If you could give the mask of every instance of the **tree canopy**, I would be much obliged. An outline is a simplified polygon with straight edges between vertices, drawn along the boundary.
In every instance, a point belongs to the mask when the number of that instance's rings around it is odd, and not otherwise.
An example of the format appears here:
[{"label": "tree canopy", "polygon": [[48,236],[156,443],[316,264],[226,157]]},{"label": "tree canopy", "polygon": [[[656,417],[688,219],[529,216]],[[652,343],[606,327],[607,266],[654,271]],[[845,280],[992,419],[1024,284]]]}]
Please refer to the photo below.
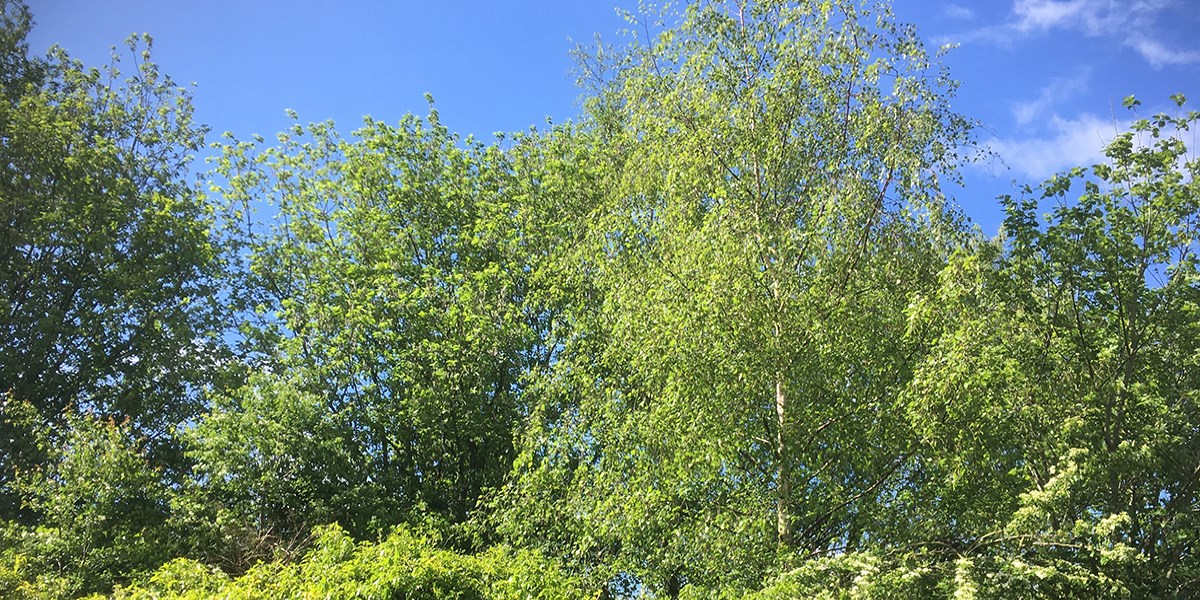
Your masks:
[{"label": "tree canopy", "polygon": [[628,44],[580,50],[584,107],[577,120],[481,141],[453,133],[435,107],[391,125],[368,118],[356,131],[299,120],[270,140],[228,133],[207,146],[189,95],[154,65],[149,37],[133,38],[106,69],[88,68],[59,50],[33,57],[24,41],[34,18],[20,1],[2,0],[0,27],[0,596],[17,598],[68,597],[736,598],[936,598],[1191,597],[1200,585],[1200,274],[1197,269],[1198,169],[1187,135],[1200,119],[1177,94],[1173,112],[1142,117],[1137,99],[1125,99],[1133,125],[1106,144],[1105,157],[999,199],[1007,218],[995,237],[973,228],[943,187],[976,151],[971,119],[954,111],[955,83],[917,33],[877,0],[701,2],[631,14]]}]

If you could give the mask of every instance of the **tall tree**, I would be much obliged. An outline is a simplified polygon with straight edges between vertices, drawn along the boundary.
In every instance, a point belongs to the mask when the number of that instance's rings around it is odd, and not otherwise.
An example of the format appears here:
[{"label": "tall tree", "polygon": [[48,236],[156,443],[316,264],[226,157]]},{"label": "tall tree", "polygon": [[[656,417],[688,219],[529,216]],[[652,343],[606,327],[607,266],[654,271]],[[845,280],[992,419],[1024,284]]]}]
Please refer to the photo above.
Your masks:
[{"label": "tall tree", "polygon": [[[346,518],[358,534],[384,523],[427,514],[459,523],[471,515],[484,489],[501,483],[513,455],[512,433],[519,418],[517,383],[534,341],[520,300],[525,292],[513,201],[506,194],[511,175],[503,152],[451,133],[432,109],[426,119],[408,115],[396,127],[370,120],[347,141],[328,122],[296,127],[280,135],[278,147],[230,142],[217,167],[219,187],[233,211],[227,223],[244,259],[239,285],[249,310],[258,312],[257,324],[248,330],[250,347],[263,357],[265,368],[300,382],[303,393],[320,398],[323,411],[345,435],[340,442],[361,471],[361,500]],[[267,202],[273,212],[269,226],[251,216]],[[215,424],[202,426],[201,433],[238,433]],[[321,503],[330,499],[311,495],[294,502]],[[306,513],[302,505],[278,508]],[[203,444],[220,448],[220,439]]]},{"label": "tall tree", "polygon": [[[674,25],[651,37],[652,15],[630,18],[648,38],[583,64],[600,79],[591,102],[591,126],[619,171],[606,180],[603,203],[589,220],[593,282],[600,295],[592,315],[579,323],[580,351],[567,354],[542,386],[546,408],[532,435],[514,489],[517,497],[538,498],[546,486],[559,486],[560,520],[580,528],[562,551],[642,578],[644,584],[671,595],[687,583],[753,582],[771,568],[775,551],[821,553],[858,545],[872,534],[880,503],[894,493],[909,461],[898,397],[919,351],[906,342],[904,309],[910,293],[930,286],[957,228],[937,188],[937,175],[952,171],[967,124],[946,107],[953,86],[931,62],[912,28],[894,23],[885,6],[869,3],[691,3]],[[735,570],[717,555],[743,563]]]},{"label": "tall tree", "polygon": [[[220,348],[220,322],[214,302],[221,263],[210,233],[212,212],[186,180],[190,156],[201,147],[204,129],[192,122],[191,95],[162,74],[150,59],[150,39],[130,39],[128,56],[114,55],[113,63],[103,70],[89,69],[55,48],[46,59],[27,58],[24,40],[32,21],[24,4],[5,1],[0,39],[4,71],[0,78],[0,270],[0,390],[12,403],[30,402],[55,435],[62,435],[70,413],[92,412],[129,422],[136,435],[149,437],[155,463],[179,459],[169,430],[197,413],[199,389],[211,374]],[[14,468],[29,468],[40,459],[18,447],[0,453],[0,484],[6,490],[0,517],[22,512],[8,485]],[[16,427],[7,410],[0,417],[6,430]],[[20,433],[6,431],[3,440],[22,440]],[[122,73],[123,60],[131,60],[131,73]]]},{"label": "tall tree", "polygon": [[1137,121],[1108,144],[1104,163],[1063,173],[1016,198],[1004,198],[1006,217],[1002,238],[958,257],[946,272],[936,301],[915,303],[914,324],[934,337],[934,349],[920,368],[913,387],[913,418],[937,457],[930,465],[937,474],[928,499],[948,512],[929,519],[943,524],[942,542],[982,561],[996,561],[984,569],[1012,572],[1012,581],[1031,589],[1035,579],[1084,596],[1100,589],[1142,597],[1179,597],[1193,593],[1198,575],[1194,551],[1200,472],[1197,468],[1197,355],[1200,288],[1196,258],[1200,204],[1196,176],[1200,166],[1183,140],[1200,118],[1194,111],[1182,116],[1162,114]]}]

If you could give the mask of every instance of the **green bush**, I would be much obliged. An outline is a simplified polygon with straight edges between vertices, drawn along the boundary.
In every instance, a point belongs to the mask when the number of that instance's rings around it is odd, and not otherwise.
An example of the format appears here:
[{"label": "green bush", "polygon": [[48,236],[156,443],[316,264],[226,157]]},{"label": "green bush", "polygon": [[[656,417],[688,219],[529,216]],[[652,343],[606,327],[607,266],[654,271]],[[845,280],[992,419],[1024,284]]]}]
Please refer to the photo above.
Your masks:
[{"label": "green bush", "polygon": [[193,560],[176,559],[131,587],[117,590],[115,596],[124,599],[190,599],[216,597],[239,599],[328,598],[507,600],[590,598],[577,581],[539,554],[497,547],[477,555],[466,555],[438,548],[434,539],[402,526],[378,543],[356,543],[339,525],[332,525],[314,530],[314,543],[302,560],[293,563],[279,562],[261,563],[236,580]]},{"label": "green bush", "polygon": [[175,551],[175,544],[164,527],[168,517],[169,490],[160,473],[147,462],[142,442],[131,438],[126,424],[85,416],[69,418],[70,428],[58,446],[50,452],[51,462],[38,469],[20,473],[13,487],[21,492],[26,507],[42,518],[39,525],[23,525],[13,521],[0,524],[0,597],[73,597],[96,592],[104,592],[133,575],[156,568]]}]

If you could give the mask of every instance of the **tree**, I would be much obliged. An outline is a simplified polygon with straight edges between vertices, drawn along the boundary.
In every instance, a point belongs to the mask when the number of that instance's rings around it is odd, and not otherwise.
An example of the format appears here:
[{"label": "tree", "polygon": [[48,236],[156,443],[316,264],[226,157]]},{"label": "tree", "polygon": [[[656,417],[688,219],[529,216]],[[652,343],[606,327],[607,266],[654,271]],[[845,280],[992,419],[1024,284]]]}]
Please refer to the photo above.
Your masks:
[{"label": "tree", "polygon": [[1164,113],[1137,121],[1108,144],[1104,163],[1063,173],[1016,198],[1003,198],[1006,214],[1002,238],[962,253],[945,271],[937,298],[914,304],[914,321],[935,347],[920,367],[911,390],[914,423],[930,445],[934,483],[927,498],[943,505],[946,512],[929,518],[942,524],[942,541],[987,564],[982,570],[1009,570],[1017,587],[1054,579],[1081,596],[1102,588],[1139,597],[1176,597],[1189,595],[1198,577],[1192,549],[1196,537],[1197,473],[1197,310],[1200,294],[1196,265],[1197,218],[1200,206],[1196,175],[1200,165],[1189,153],[1182,134],[1196,125],[1200,112],[1176,117]]},{"label": "tree", "polygon": [[120,423],[91,416],[70,416],[66,433],[55,436],[55,443],[50,445],[46,426],[39,427],[41,442],[51,460],[32,471],[21,472],[15,484],[34,512],[43,516],[36,529],[10,531],[0,562],[22,572],[24,580],[11,589],[0,589],[7,595],[43,597],[75,597],[94,592],[108,592],[116,582],[128,581],[136,574],[152,570],[180,548],[164,524],[169,517],[171,492],[158,468],[147,459],[145,445],[136,440],[128,422]]},{"label": "tree", "polygon": [[372,483],[372,472],[362,468],[364,457],[352,452],[353,423],[346,422],[344,415],[329,412],[322,397],[302,391],[302,383],[267,375],[252,375],[245,387],[212,397],[212,404],[198,424],[183,433],[199,484],[188,489],[184,500],[195,504],[192,530],[203,534],[197,545],[201,555],[228,572],[241,573],[258,562],[303,549],[314,524],[341,523],[354,531],[367,531],[383,510],[381,489]]},{"label": "tree", "polygon": [[[352,140],[343,140],[330,123],[296,126],[280,135],[278,148],[231,141],[223,147],[215,181],[230,206],[228,225],[243,260],[238,283],[248,310],[257,314],[256,325],[247,330],[250,347],[262,357],[264,368],[298,382],[301,392],[319,398],[324,417],[346,429],[340,443],[373,487],[375,528],[425,510],[454,524],[468,519],[485,489],[499,484],[511,465],[513,431],[520,416],[517,384],[533,343],[522,302],[524,275],[514,221],[516,206],[505,193],[512,177],[502,152],[450,133],[432,108],[426,120],[410,115],[394,127],[368,119]],[[273,225],[261,228],[250,215],[264,200],[274,206]],[[316,496],[296,501],[321,502]]]},{"label": "tree", "polygon": [[[124,79],[119,54],[105,70],[88,69],[57,48],[45,59],[27,58],[24,37],[32,23],[25,5],[6,1],[3,6],[0,124],[0,298],[0,386],[14,401],[31,403],[54,436],[65,436],[70,414],[94,413],[127,424],[139,436],[147,436],[155,464],[178,464],[178,448],[169,435],[173,426],[197,414],[200,387],[211,378],[220,355],[220,314],[214,302],[221,266],[220,253],[211,236],[212,214],[203,199],[185,181],[191,153],[201,148],[204,128],[193,124],[190,94],[161,74],[150,58],[150,38],[129,40],[134,72]],[[30,469],[40,458],[21,451],[0,457],[1,517],[36,518],[23,510],[11,485],[14,468]],[[4,439],[22,438],[4,414]]]},{"label": "tree", "polygon": [[[688,583],[754,585],[776,566],[776,548],[786,556],[829,553],[864,543],[880,525],[880,505],[897,493],[910,462],[898,396],[920,351],[903,337],[907,297],[930,286],[959,229],[937,190],[936,176],[951,171],[967,124],[946,107],[952,84],[940,77],[911,28],[895,24],[885,8],[876,4],[749,2],[689,4],[674,28],[584,65],[602,77],[590,103],[590,124],[616,171],[604,180],[603,201],[588,223],[590,279],[600,295],[576,324],[579,341],[538,387],[542,403],[514,485],[517,521],[542,511],[546,520],[575,525],[555,549],[596,569],[599,578],[633,573],[646,586],[671,596]],[[633,26],[647,30],[655,24],[634,18]]]}]

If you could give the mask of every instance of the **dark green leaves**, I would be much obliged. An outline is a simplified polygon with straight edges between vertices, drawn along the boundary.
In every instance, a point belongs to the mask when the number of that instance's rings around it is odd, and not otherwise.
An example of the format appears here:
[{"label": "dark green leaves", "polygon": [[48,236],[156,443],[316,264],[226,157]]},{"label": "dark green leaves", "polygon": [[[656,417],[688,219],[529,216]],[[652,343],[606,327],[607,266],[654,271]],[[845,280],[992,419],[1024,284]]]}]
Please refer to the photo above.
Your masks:
[{"label": "dark green leaves", "polygon": [[[104,77],[56,49],[45,59],[17,59],[24,50],[22,37],[30,24],[22,6],[5,3],[4,57],[15,68],[4,75],[22,78],[22,85],[4,83],[0,115],[0,279],[0,387],[15,400],[35,406],[55,438],[64,434],[66,418],[89,411],[111,418],[154,440],[149,449],[157,461],[178,466],[178,449],[168,440],[171,427],[197,414],[200,387],[214,380],[224,357],[220,335],[223,311],[215,302],[221,271],[220,251],[211,235],[212,210],[185,180],[192,153],[202,145],[204,128],[193,123],[190,94],[160,74],[148,57],[149,40],[130,39],[128,54],[117,54]],[[29,468],[31,464],[15,465],[0,457],[0,469]]]},{"label": "dark green leaves", "polygon": [[[498,485],[508,468],[513,432],[520,414],[516,393],[532,340],[522,299],[526,293],[517,220],[520,208],[506,192],[514,186],[504,154],[452,134],[432,114],[426,119],[408,116],[396,127],[368,120],[353,140],[342,139],[328,122],[295,127],[280,135],[277,148],[235,143],[225,145],[217,166],[221,191],[230,203],[227,224],[244,260],[237,291],[261,321],[248,331],[250,348],[264,356],[269,368],[287,371],[345,431],[336,443],[364,469],[397,519],[417,505],[457,522],[469,517],[485,487]],[[259,198],[271,202],[268,227],[245,221]],[[288,508],[304,511],[325,501],[318,497],[294,498]]]}]

